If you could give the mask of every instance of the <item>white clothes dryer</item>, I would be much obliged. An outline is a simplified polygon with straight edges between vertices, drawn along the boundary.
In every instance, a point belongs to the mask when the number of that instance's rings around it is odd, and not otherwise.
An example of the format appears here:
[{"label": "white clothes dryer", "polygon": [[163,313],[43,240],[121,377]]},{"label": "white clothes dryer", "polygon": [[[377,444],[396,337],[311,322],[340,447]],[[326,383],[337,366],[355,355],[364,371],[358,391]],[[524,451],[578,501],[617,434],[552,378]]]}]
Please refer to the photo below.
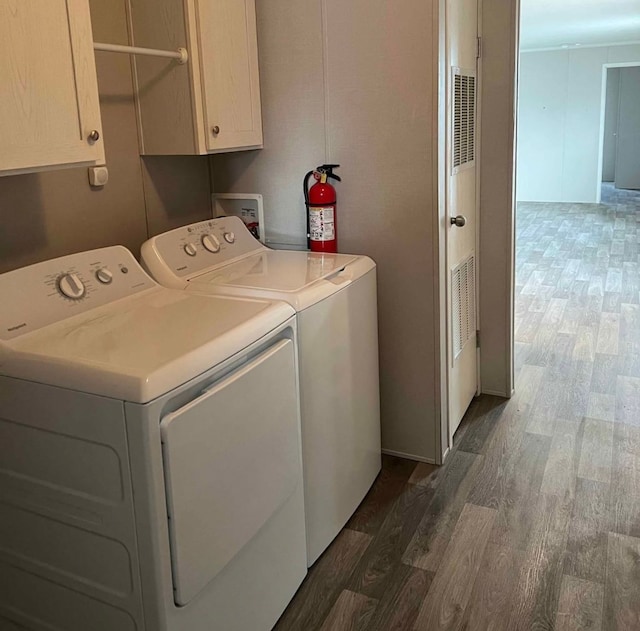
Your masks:
[{"label": "white clothes dryer", "polygon": [[284,303],[264,300],[205,297],[158,286],[123,247],[113,247],[60,258],[1,275],[0,350],[0,628],[55,629],[62,631],[267,631],[274,625],[306,574],[306,557],[295,321],[295,311]]},{"label": "white clothes dryer", "polygon": [[248,296],[282,300],[294,307],[297,313],[302,414],[302,431],[308,564],[313,564],[346,523],[366,494],[381,468],[376,268],[372,260],[363,256],[271,250],[255,240],[238,217],[226,217],[201,222],[154,237],[142,245],[142,265],[163,285],[208,295]]}]

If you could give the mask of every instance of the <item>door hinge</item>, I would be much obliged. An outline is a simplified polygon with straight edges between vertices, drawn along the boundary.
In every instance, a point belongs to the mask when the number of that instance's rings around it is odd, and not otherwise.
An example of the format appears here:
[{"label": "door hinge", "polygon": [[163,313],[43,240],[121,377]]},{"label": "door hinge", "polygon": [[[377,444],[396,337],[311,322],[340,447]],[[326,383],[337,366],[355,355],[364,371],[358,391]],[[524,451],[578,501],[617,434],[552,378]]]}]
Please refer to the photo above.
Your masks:
[{"label": "door hinge", "polygon": [[478,330],[476,330],[476,348],[479,348],[480,346],[480,331]]},{"label": "door hinge", "polygon": [[476,58],[479,59],[481,58],[482,50],[482,38],[478,36],[477,39],[477,47]]}]

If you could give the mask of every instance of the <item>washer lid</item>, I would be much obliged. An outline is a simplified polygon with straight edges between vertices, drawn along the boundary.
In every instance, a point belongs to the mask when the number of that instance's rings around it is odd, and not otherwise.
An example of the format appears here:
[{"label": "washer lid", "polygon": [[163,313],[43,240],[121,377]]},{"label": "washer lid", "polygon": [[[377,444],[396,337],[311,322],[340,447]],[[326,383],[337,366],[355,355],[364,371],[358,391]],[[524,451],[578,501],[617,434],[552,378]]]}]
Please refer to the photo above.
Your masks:
[{"label": "washer lid", "polygon": [[322,280],[338,273],[358,257],[350,255],[313,253],[301,251],[272,251],[266,250],[225,266],[190,279],[191,282],[231,285],[248,289],[264,289],[287,292],[298,292],[313,283]]},{"label": "washer lid", "polygon": [[0,343],[0,374],[139,403],[145,403],[165,393],[222,362],[268,333],[294,315],[294,310],[287,304],[248,299],[203,296],[157,287],[76,315]]},{"label": "washer lid", "polygon": [[301,311],[343,289],[366,273],[375,268],[375,264],[369,257],[350,255],[313,253],[300,251],[264,250],[262,252],[248,256],[228,265],[214,269],[189,279],[188,288],[197,292],[238,296],[249,296],[272,299],[283,300],[292,305],[297,311]]}]

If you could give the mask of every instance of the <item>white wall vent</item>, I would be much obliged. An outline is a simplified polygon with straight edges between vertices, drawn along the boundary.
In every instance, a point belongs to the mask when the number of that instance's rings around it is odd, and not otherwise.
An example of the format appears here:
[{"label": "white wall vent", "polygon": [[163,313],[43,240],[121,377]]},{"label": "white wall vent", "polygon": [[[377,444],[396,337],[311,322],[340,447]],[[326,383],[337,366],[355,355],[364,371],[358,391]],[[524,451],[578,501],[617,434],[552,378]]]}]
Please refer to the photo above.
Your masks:
[{"label": "white wall vent", "polygon": [[454,175],[462,166],[473,166],[475,158],[476,78],[472,72],[462,70],[458,68],[453,68],[453,78],[452,82],[453,98],[452,168]]},{"label": "white wall vent", "polygon": [[473,253],[468,258],[453,269],[452,274],[452,307],[453,359],[459,356],[467,342],[475,335],[476,327],[475,282],[475,259]]}]

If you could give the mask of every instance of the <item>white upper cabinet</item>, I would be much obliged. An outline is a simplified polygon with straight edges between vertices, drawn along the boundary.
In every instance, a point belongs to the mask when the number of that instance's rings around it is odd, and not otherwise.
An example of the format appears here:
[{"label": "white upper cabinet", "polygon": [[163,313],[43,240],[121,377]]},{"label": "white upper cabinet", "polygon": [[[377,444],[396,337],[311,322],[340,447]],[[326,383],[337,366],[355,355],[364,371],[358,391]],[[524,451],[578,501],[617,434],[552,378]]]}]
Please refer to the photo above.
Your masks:
[{"label": "white upper cabinet", "polygon": [[90,16],[88,0],[0,0],[0,176],[68,166],[92,165],[105,163]]},{"label": "white upper cabinet", "polygon": [[262,129],[258,63],[255,0],[130,0],[133,46],[172,50],[187,48],[190,60],[184,66],[172,60],[141,56],[135,58],[136,93],[141,127],[141,153],[147,155],[188,154],[204,154],[262,147]]}]

